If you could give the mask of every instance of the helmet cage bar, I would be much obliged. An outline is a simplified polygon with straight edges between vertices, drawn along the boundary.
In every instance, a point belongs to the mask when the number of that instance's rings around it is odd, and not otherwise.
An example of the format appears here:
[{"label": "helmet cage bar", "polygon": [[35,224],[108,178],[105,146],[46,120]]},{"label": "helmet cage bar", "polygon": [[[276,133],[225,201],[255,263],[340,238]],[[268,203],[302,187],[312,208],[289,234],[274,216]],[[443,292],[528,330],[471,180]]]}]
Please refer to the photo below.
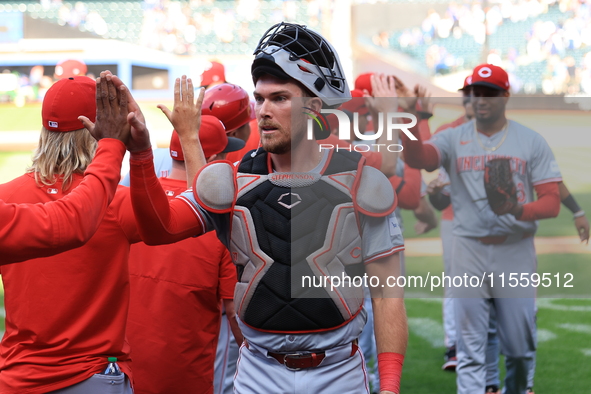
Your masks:
[{"label": "helmet cage bar", "polygon": [[[253,54],[256,55],[262,52],[271,55],[280,50],[283,49],[298,59],[306,60],[307,65],[311,65],[316,67],[318,73],[327,85],[341,93],[345,93],[346,82],[336,55],[329,44],[320,36],[314,32],[307,30],[306,26],[282,22],[268,29],[261,39]],[[303,44],[298,41],[300,34],[317,44],[317,48],[313,50],[306,48]],[[295,37],[288,34],[283,33],[284,29],[293,27],[295,32]],[[313,56],[320,56],[327,67],[320,66]],[[300,55],[289,47],[297,44],[298,49],[302,49]],[[333,59],[332,65],[322,48],[326,50],[331,54]],[[285,39],[284,43],[277,41],[278,37]],[[274,47],[269,49],[270,45]],[[336,72],[332,69],[336,68]]]}]

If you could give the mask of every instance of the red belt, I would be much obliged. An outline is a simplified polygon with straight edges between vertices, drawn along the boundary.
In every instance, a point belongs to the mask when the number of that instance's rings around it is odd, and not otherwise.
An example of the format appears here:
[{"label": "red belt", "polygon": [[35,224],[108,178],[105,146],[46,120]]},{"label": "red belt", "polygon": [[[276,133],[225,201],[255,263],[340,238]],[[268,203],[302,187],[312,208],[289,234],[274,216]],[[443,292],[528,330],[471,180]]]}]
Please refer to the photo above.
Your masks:
[{"label": "red belt", "polygon": [[[318,367],[325,357],[325,352],[313,352],[291,353],[287,354],[268,352],[267,354],[277,360],[280,364],[284,365],[291,370],[297,370]],[[351,355],[352,356],[357,352],[358,348],[357,341],[351,343],[352,346]]]},{"label": "red belt", "polygon": [[[477,238],[477,240],[483,244],[490,245],[494,245],[503,244],[508,238],[508,236],[489,236],[485,237]],[[522,239],[528,238],[532,236],[534,234],[528,233],[523,233]]]}]

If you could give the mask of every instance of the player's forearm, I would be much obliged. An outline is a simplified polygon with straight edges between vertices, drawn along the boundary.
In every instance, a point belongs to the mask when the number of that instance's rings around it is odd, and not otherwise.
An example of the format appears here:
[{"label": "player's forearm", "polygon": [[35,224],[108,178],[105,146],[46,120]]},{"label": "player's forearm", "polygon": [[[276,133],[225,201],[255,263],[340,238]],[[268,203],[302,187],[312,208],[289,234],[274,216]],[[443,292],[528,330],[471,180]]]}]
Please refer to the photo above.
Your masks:
[{"label": "player's forearm", "polygon": [[95,157],[86,171],[84,180],[69,194],[60,200],[44,204],[4,204],[0,209],[0,243],[2,250],[2,264],[9,263],[53,255],[83,245],[92,237],[98,228],[108,207],[114,196],[120,176],[121,163],[125,152],[125,147],[121,141],[106,138],[99,141]]},{"label": "player's forearm", "polygon": [[516,215],[516,219],[523,221],[533,221],[543,219],[556,217],[560,210],[560,195],[557,181],[534,186],[538,197],[536,201],[525,204],[522,207],[521,214]]},{"label": "player's forearm", "polygon": [[187,176],[187,184],[189,188],[192,187],[193,182],[198,171],[207,163],[199,140],[197,136],[186,137],[179,134],[181,144],[183,151]]},{"label": "player's forearm", "polygon": [[437,226],[437,218],[434,211],[425,198],[420,198],[418,208],[414,210],[414,214],[417,219],[422,222],[427,223],[427,229],[426,227],[425,232],[429,231]]},{"label": "player's forearm", "polygon": [[156,245],[172,243],[193,236],[201,235],[204,231],[201,222],[194,211],[183,201],[176,199],[169,201],[154,171],[152,149],[146,151],[134,153],[130,156],[130,191],[132,203],[138,229],[143,241],[149,245]]},{"label": "player's forearm", "polygon": [[408,340],[408,328],[403,298],[377,298],[372,299],[374,314],[374,325],[378,357],[378,368],[380,376],[380,392],[399,393],[402,368]]},{"label": "player's forearm", "polygon": [[374,315],[374,326],[377,349],[377,353],[388,352],[394,352],[404,355],[406,351],[408,339],[408,330],[406,314],[403,298],[372,298],[372,303]]},{"label": "player's forearm", "polygon": [[405,164],[404,175],[404,179],[396,176],[390,177],[390,181],[394,188],[398,198],[398,204],[400,208],[405,209],[414,210],[418,208],[421,200],[420,192],[421,182],[421,177],[420,170],[414,169]]},{"label": "player's forearm", "polygon": [[[382,158],[382,162],[380,168],[381,172],[388,177],[396,174],[396,169],[398,160],[399,152],[391,152],[387,149],[383,149],[381,153]],[[375,143],[384,148],[386,147],[394,141],[395,142],[399,140],[397,130],[393,131],[391,140],[388,139],[388,134],[383,130],[382,134]],[[378,119],[377,117],[372,119]]]},{"label": "player's forearm", "polygon": [[418,126],[415,126],[409,130],[417,139],[416,141],[410,140],[406,134],[402,132],[401,137],[402,143],[404,147],[404,160],[410,167],[418,169],[425,169],[428,171],[433,171],[440,167],[439,156],[435,147],[430,144],[424,144],[421,137]]}]

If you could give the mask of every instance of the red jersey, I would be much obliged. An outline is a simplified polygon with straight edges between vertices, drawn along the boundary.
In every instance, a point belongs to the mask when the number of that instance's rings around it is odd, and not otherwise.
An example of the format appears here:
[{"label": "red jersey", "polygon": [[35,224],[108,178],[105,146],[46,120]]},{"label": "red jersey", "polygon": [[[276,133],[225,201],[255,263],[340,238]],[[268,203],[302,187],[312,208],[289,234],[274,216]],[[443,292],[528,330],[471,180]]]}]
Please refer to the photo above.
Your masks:
[{"label": "red jersey", "polygon": [[0,246],[1,250],[0,265],[12,263],[38,257],[54,255],[63,251],[82,246],[94,235],[115,193],[120,176],[121,162],[126,148],[120,140],[108,138],[99,141],[95,157],[85,172],[85,178],[75,190],[63,199],[45,204],[8,204],[0,200]]},{"label": "red jersey", "polygon": [[233,163],[241,160],[247,152],[258,149],[260,142],[260,136],[258,126],[258,122],[256,118],[250,121],[250,125],[251,131],[248,139],[245,145],[241,150],[233,152],[229,152],[225,159]]},{"label": "red jersey", "polygon": [[[26,394],[45,393],[74,385],[105,369],[108,357],[117,357],[121,369],[131,378],[129,345],[125,339],[125,330],[129,300],[129,277],[127,263],[130,243],[140,241],[136,227],[128,189],[120,185],[96,233],[84,246],[49,257],[35,259],[0,267],[5,290],[6,330],[0,346],[0,393]],[[71,188],[63,194],[61,180],[54,185],[38,187],[32,174],[26,174],[0,186],[0,198],[10,202],[26,203],[47,202],[60,199],[82,181],[82,175],[74,175]]]},{"label": "red jersey", "polygon": [[[463,124],[467,121],[464,115],[449,123],[439,126],[435,132],[435,134],[447,129],[457,127]],[[446,220],[452,221],[454,217],[453,206],[451,204],[442,210],[442,214],[441,219]]]},{"label": "red jersey", "polygon": [[[226,248],[217,238],[214,231],[198,237],[186,239],[169,245],[149,246],[143,243],[133,245],[130,257],[131,298],[127,329],[127,334],[131,345],[135,380],[134,392],[138,394],[159,393],[213,393],[213,369],[221,316],[221,299],[232,299],[237,278],[235,267]],[[187,189],[186,181],[160,177],[160,182],[168,198],[172,199]]]}]

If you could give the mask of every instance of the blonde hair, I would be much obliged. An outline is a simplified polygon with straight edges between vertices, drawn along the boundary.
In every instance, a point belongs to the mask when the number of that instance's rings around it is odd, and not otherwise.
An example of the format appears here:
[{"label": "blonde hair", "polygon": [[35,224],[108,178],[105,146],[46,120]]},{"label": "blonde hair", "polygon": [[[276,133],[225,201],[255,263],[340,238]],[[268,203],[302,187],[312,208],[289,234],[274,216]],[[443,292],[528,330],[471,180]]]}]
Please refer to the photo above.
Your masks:
[{"label": "blonde hair", "polygon": [[56,183],[59,179],[63,179],[62,187],[62,191],[67,191],[71,185],[73,174],[82,174],[90,163],[95,153],[97,142],[85,128],[74,131],[66,132],[55,132],[42,128],[38,146],[33,156],[33,164],[27,170],[28,173],[34,172],[36,182],[40,186],[50,186]]}]

